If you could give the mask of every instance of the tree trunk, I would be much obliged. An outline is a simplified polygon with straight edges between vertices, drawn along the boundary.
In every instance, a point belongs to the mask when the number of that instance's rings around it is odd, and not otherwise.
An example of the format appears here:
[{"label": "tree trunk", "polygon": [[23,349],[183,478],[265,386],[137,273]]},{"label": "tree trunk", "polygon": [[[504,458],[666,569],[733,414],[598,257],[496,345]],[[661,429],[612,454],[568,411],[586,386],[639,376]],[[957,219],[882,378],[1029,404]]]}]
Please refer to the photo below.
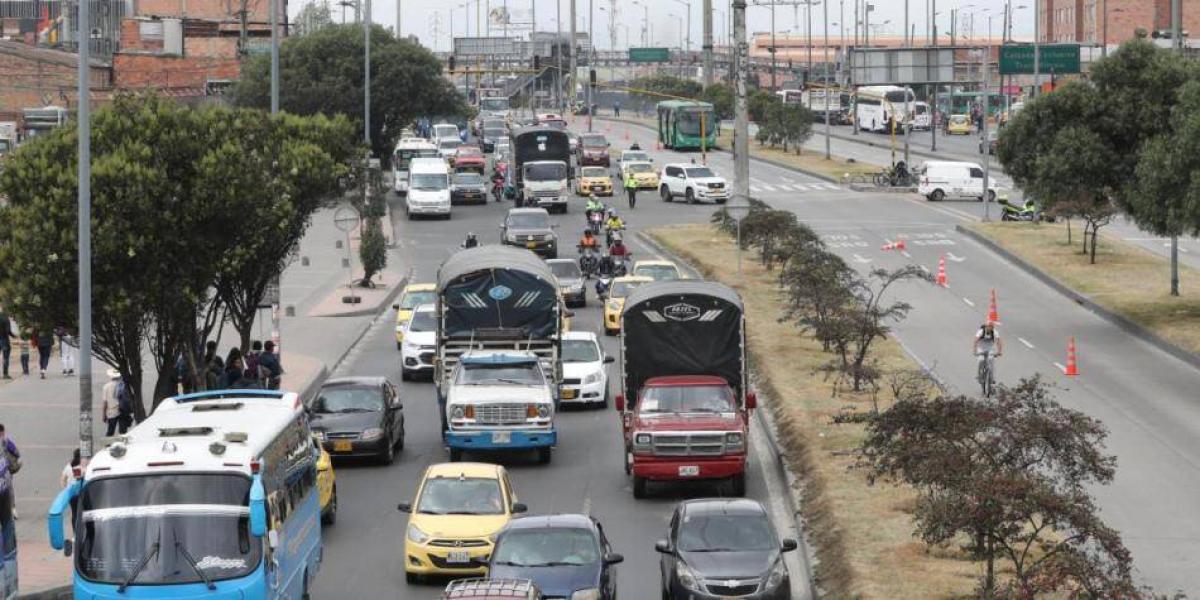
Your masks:
[{"label": "tree trunk", "polygon": [[163,365],[159,370],[154,390],[153,401],[153,407],[156,408],[160,404],[162,400],[178,393],[177,378],[175,368],[175,364],[173,363]]},{"label": "tree trunk", "polygon": [[1096,264],[1096,253],[1098,241],[1098,225],[1092,225],[1092,236],[1090,256],[1090,264]]},{"label": "tree trunk", "polygon": [[135,422],[139,423],[146,419],[148,414],[145,408],[144,397],[142,386],[143,380],[143,369],[140,363],[132,363],[128,365],[129,373],[121,373],[125,379],[127,387],[132,393],[132,407],[134,412],[133,417]]},{"label": "tree trunk", "polygon": [[1067,242],[1068,246],[1073,245],[1072,239],[1072,235],[1071,220],[1068,218],[1064,218],[1066,225],[1067,235],[1068,239]]},{"label": "tree trunk", "polygon": [[992,598],[995,590],[995,579],[994,564],[995,560],[994,551],[994,545],[992,540],[989,535],[985,544],[986,552],[986,572],[984,586],[984,598]]},{"label": "tree trunk", "polygon": [[1089,231],[1091,227],[1091,221],[1085,218],[1082,239],[1082,254],[1087,255],[1089,250],[1088,243],[1088,239]]}]

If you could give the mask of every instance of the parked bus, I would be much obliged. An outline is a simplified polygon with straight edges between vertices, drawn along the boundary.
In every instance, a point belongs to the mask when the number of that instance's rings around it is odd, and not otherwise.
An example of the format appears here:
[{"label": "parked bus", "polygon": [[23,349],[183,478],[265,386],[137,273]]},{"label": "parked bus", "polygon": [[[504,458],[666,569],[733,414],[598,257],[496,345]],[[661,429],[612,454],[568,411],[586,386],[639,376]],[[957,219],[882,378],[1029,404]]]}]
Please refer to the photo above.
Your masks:
[{"label": "parked bus", "polygon": [[424,157],[439,157],[438,147],[424,138],[404,138],[397,144],[392,157],[393,183],[395,192],[400,195],[405,195],[408,190],[409,167],[413,158]]},{"label": "parked bus", "polygon": [[[321,561],[322,547],[316,464],[321,452],[313,439],[301,400],[296,393],[261,390],[223,390],[177,396],[163,400],[152,415],[127,434],[113,439],[90,462],[83,473],[54,499],[48,515],[50,546],[74,557],[74,598],[241,598],[291,600],[306,598]],[[73,515],[74,543],[64,539],[64,519],[67,514]]]},{"label": "parked bus", "polygon": [[[972,108],[979,105],[982,95],[979,91],[956,91],[950,93],[944,92],[938,93],[936,102],[939,112],[946,115],[957,114],[972,114]],[[988,115],[996,115],[1005,111],[1008,102],[1003,94],[993,90],[988,96]]]},{"label": "parked bus", "polygon": [[711,103],[694,101],[671,101],[658,102],[657,107],[659,141],[668,149],[694,149],[711,148],[715,145],[719,126]]},{"label": "parked bus", "polygon": [[855,90],[855,115],[857,126],[860,130],[888,133],[889,123],[894,119],[899,131],[907,121],[908,104],[916,100],[912,90],[895,86],[863,86]]},{"label": "parked bus", "polygon": [[18,585],[17,538],[15,527],[14,508],[15,500],[12,483],[12,479],[5,453],[0,453],[0,600],[13,600],[17,597]]}]

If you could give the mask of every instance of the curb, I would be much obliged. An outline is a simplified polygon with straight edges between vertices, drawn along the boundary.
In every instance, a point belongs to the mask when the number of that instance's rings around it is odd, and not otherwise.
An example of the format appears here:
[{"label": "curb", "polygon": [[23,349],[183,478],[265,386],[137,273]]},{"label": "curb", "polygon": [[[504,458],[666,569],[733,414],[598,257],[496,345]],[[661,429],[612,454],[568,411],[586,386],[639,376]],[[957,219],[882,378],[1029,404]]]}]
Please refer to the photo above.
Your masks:
[{"label": "curb", "polygon": [[[799,168],[782,162],[767,158],[757,157],[751,153],[751,159],[776,167],[804,174],[822,181],[838,184],[844,183],[841,179],[829,176],[819,173]],[[602,120],[625,123],[631,125],[652,131],[654,131],[654,128],[638,122],[620,118],[604,117],[596,117],[597,120]],[[731,151],[723,149],[712,149],[711,152],[717,153],[732,154]]]},{"label": "curb", "polygon": [[887,193],[892,194],[913,193],[917,193],[917,188],[913,187],[880,187],[868,184],[861,184],[853,183],[849,185],[851,190],[862,192]]},{"label": "curb", "polygon": [[1186,363],[1195,368],[1200,369],[1200,355],[1181,348],[1127,318],[1097,304],[1088,297],[1072,289],[1040,269],[1009,251],[985,236],[962,225],[956,225],[956,230],[1016,265],[1024,271],[1069,299],[1097,315],[1164,352]]}]

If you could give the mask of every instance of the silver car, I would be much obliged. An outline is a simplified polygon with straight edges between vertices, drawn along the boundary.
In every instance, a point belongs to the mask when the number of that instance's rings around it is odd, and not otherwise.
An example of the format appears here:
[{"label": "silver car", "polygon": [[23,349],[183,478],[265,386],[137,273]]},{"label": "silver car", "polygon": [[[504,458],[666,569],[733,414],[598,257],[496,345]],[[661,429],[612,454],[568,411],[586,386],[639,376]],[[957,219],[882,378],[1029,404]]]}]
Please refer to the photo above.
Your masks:
[{"label": "silver car", "polygon": [[581,270],[577,262],[572,259],[552,259],[545,261],[558,280],[560,291],[568,307],[586,307],[586,288]]}]

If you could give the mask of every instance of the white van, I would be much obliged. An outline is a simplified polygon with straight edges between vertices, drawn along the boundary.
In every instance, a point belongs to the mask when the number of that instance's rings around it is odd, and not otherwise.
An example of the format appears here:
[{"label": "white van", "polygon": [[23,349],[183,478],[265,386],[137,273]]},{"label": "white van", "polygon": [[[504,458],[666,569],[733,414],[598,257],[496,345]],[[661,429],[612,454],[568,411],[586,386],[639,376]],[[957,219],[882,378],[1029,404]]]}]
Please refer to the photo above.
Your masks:
[{"label": "white van", "polygon": [[[968,199],[983,200],[983,169],[978,163],[947,161],[927,161],[917,169],[918,181],[918,192],[932,202],[946,199]],[[989,199],[995,201],[997,187],[993,178],[989,182]]]},{"label": "white van", "polygon": [[451,197],[449,183],[449,168],[445,160],[440,158],[418,157],[411,160],[409,167],[409,176],[408,193],[406,199],[406,211],[410,221],[417,215],[439,215],[447,219],[451,219]]},{"label": "white van", "polygon": [[911,127],[915,130],[927,131],[931,128],[932,120],[932,115],[930,107],[928,103],[920,101],[913,102],[914,113],[912,119]]}]

